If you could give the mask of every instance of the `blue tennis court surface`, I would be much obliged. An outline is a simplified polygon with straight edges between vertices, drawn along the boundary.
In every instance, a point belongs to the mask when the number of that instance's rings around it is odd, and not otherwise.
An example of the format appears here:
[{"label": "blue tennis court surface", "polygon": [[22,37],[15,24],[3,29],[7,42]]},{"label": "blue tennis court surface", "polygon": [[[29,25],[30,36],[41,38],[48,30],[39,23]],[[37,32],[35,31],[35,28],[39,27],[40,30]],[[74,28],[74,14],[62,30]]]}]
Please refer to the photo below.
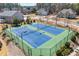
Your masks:
[{"label": "blue tennis court surface", "polygon": [[52,34],[58,35],[59,34],[63,32],[65,30],[52,26],[48,26],[44,24],[39,24],[33,23],[35,24],[30,24],[33,26],[38,28],[39,29],[43,30]]},{"label": "blue tennis court surface", "polygon": [[16,29],[13,29],[12,32],[13,32],[23,39],[24,40],[29,43],[32,47],[36,48],[47,41],[51,39],[52,38],[42,33],[38,32],[34,30],[32,30],[26,27],[26,26],[24,27],[20,27]]}]

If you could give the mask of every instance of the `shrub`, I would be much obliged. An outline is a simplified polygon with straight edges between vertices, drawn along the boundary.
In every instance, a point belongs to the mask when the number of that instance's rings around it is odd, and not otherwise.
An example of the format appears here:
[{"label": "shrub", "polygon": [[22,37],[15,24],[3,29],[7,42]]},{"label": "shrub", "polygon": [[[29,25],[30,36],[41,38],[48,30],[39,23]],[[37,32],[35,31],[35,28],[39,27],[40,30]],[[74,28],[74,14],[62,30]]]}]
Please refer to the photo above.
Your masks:
[{"label": "shrub", "polygon": [[78,36],[79,34],[77,31],[75,35]]},{"label": "shrub", "polygon": [[1,36],[5,37],[6,35],[6,33],[2,33],[4,34]]},{"label": "shrub", "polygon": [[61,47],[60,50],[59,49],[56,53],[57,56],[65,56],[71,54],[69,53],[73,51],[74,50],[70,47],[70,43],[68,42],[66,42],[65,46]]},{"label": "shrub", "polygon": [[79,35],[76,36],[79,38]]},{"label": "shrub", "polygon": [[66,48],[66,46],[64,46],[59,49],[62,51],[64,51]]},{"label": "shrub", "polygon": [[62,53],[63,56],[66,56],[70,54],[71,50],[69,49],[65,49]]},{"label": "shrub", "polygon": [[4,25],[2,29],[3,30],[7,29],[8,27],[8,25]]},{"label": "shrub", "polygon": [[32,22],[31,23],[31,19],[28,15],[26,22],[28,23],[26,24],[31,24]]},{"label": "shrub", "polygon": [[34,19],[33,22],[36,22]]},{"label": "shrub", "polygon": [[73,50],[70,46],[71,53]]},{"label": "shrub", "polygon": [[23,23],[26,24],[26,22]]},{"label": "shrub", "polygon": [[0,51],[2,47],[2,43],[0,41]]},{"label": "shrub", "polygon": [[71,41],[76,42],[76,37],[72,37],[71,40]]},{"label": "shrub", "polygon": [[12,27],[19,27],[21,25],[19,24],[15,25],[17,24],[12,24]]},{"label": "shrub", "polygon": [[66,42],[65,45],[67,48],[70,48],[70,43],[68,42]]},{"label": "shrub", "polygon": [[62,51],[61,50],[57,50],[56,55],[58,56],[62,56]]}]

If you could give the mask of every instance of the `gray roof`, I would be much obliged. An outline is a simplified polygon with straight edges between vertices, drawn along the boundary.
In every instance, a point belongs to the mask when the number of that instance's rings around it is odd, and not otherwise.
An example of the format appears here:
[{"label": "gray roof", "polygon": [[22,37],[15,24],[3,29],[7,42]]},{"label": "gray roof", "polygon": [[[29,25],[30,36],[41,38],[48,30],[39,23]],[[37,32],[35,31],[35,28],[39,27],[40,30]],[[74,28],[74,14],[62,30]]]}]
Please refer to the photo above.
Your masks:
[{"label": "gray roof", "polygon": [[47,15],[49,13],[43,8],[40,9],[36,12],[40,15]]},{"label": "gray roof", "polygon": [[0,15],[1,16],[12,16],[18,11],[3,11],[5,12],[1,12]]},{"label": "gray roof", "polygon": [[75,14],[77,13],[71,9],[64,9],[61,11],[60,12],[64,14],[66,13]]},{"label": "gray roof", "polygon": [[64,9],[60,11],[57,15],[57,17],[66,18],[75,18],[76,16],[76,12],[74,10],[70,9]]}]

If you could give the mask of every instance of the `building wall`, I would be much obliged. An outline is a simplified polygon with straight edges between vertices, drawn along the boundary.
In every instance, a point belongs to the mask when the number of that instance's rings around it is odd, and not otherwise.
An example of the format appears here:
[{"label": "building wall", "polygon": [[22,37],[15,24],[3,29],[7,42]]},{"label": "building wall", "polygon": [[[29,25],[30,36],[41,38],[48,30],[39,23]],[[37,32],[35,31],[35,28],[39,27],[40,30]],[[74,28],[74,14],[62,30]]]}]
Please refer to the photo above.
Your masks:
[{"label": "building wall", "polygon": [[13,17],[12,16],[7,16],[9,17],[6,17],[5,21],[6,19],[8,23],[11,23],[13,21]]},{"label": "building wall", "polygon": [[13,18],[12,16],[0,16],[0,19],[3,19],[2,23],[3,22],[7,21],[8,23],[12,22]]}]

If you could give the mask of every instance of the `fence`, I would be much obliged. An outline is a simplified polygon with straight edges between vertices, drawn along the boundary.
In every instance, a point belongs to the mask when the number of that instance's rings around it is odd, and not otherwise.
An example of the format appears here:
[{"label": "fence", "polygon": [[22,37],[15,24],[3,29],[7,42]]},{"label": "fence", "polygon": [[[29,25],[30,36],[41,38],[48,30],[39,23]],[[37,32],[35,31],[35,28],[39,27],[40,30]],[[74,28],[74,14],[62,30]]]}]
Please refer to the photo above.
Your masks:
[{"label": "fence", "polygon": [[19,37],[13,33],[7,30],[4,32],[6,32],[8,36],[12,39],[15,39],[12,41],[18,44],[18,45],[23,51],[25,55],[34,56],[51,56],[56,54],[56,51],[60,49],[60,47],[64,46],[64,45],[68,40],[69,42],[71,38],[74,34],[74,32],[73,31],[69,33],[66,37],[63,36],[65,35],[61,36],[65,38],[61,39],[56,45],[55,45],[50,48],[32,48],[28,43],[24,41]]}]

